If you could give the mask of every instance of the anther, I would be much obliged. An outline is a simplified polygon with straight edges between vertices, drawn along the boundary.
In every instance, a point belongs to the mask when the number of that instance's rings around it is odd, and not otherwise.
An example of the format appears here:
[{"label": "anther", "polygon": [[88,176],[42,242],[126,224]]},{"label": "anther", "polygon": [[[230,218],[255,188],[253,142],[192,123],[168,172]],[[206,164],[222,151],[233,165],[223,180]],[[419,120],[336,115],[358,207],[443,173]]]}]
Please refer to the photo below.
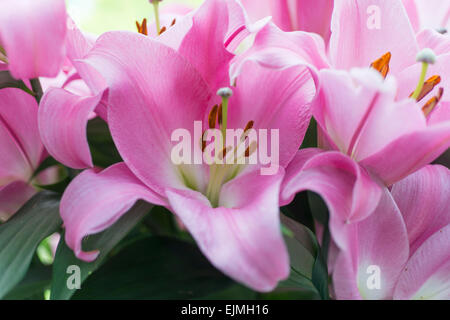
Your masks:
[{"label": "anther", "polygon": [[380,72],[385,79],[390,69],[389,65],[391,58],[391,53],[389,52],[387,52],[380,58],[374,61],[370,66],[371,67]]},{"label": "anther", "polygon": [[422,109],[423,112],[426,117],[433,111],[436,106],[440,101],[443,95],[444,91],[443,87],[439,88],[438,95],[433,97],[426,103]]},{"label": "anther", "polygon": [[211,110],[209,114],[208,120],[209,128],[211,129],[215,128],[216,124],[217,115],[218,109],[219,108],[218,105],[215,105]]},{"label": "anther", "polygon": [[245,157],[249,157],[251,155],[256,151],[257,147],[257,142],[255,141],[254,140],[246,150],[245,153]]},{"label": "anther", "polygon": [[174,26],[176,23],[176,18],[174,18],[173,21],[172,21],[170,26]]},{"label": "anther", "polygon": [[437,32],[441,34],[445,34],[449,31],[445,28],[444,27],[436,29]]},{"label": "anther", "polygon": [[167,29],[164,25],[159,32],[159,36],[160,35],[166,31]]},{"label": "anther", "polygon": [[136,20],[136,24],[138,32],[144,35],[148,35],[147,24],[147,20],[148,19],[144,18],[141,24],[137,21]]},{"label": "anther", "polygon": [[[441,81],[441,77],[437,75],[435,75],[426,80],[424,84],[421,92],[417,98],[416,100],[419,102],[420,101],[434,89],[436,85],[438,85]],[[411,93],[410,97],[414,94],[412,93]]]}]

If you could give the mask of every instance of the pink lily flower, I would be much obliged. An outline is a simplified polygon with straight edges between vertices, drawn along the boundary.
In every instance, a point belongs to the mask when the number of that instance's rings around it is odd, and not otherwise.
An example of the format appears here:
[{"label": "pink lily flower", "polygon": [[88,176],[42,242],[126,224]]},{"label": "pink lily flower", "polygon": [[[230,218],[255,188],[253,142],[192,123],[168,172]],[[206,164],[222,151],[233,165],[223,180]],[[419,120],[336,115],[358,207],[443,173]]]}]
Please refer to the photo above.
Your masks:
[{"label": "pink lily flower", "polygon": [[67,18],[65,4],[64,0],[44,0],[40,1],[28,0],[15,1],[1,0],[0,3],[1,8],[0,13],[0,60],[8,64],[8,68],[14,78],[21,79],[30,79],[40,77],[53,77],[57,75],[65,59],[64,45],[66,33],[66,20]]},{"label": "pink lily flower", "polygon": [[447,168],[437,165],[426,167],[395,184],[390,192],[386,189],[375,213],[366,219],[354,225],[351,233],[355,240],[352,248],[348,253],[341,252],[336,262],[333,282],[337,298],[344,299],[450,299],[450,215],[448,209],[450,205],[450,172]]},{"label": "pink lily flower", "polygon": [[281,194],[281,204],[289,203],[297,192],[304,190],[313,190],[323,197],[330,210],[330,230],[336,243],[340,249],[347,250],[351,245],[349,234],[353,224],[366,218],[374,211],[382,194],[383,185],[389,186],[423,167],[435,159],[450,146],[450,109],[448,103],[441,103],[440,107],[427,118],[419,106],[411,99],[396,101],[396,78],[388,77],[385,81],[377,71],[369,69],[354,69],[351,74],[344,71],[321,70],[319,76],[322,85],[317,102],[312,109],[313,115],[318,123],[321,149],[301,149],[288,167]]},{"label": "pink lily flower", "polygon": [[[372,64],[374,70],[354,70],[350,76],[346,71],[321,70],[319,76],[321,83],[321,94],[311,110],[318,123],[321,149],[301,151],[288,168],[281,195],[281,204],[288,204],[297,192],[308,189],[320,193],[330,208],[330,229],[338,247],[344,251],[350,245],[347,232],[348,226],[369,216],[375,209],[380,198],[383,185],[389,186],[431,162],[450,146],[448,87],[449,83],[447,75],[450,68],[450,55],[445,52],[445,42],[437,32],[425,30],[416,38],[401,1],[392,0],[365,1],[343,0],[335,3],[332,22],[332,33],[327,54],[323,44],[314,36],[300,32],[284,33],[272,25],[267,25],[257,34],[254,46],[240,57],[235,70],[248,60],[256,61],[269,67],[280,69],[307,61],[320,69],[338,69],[349,70],[355,67],[367,67]],[[422,66],[416,62],[417,52],[426,47],[436,49],[436,63],[428,68],[430,74],[437,75],[425,81],[417,101],[408,98],[417,86]],[[373,12],[378,13],[382,19],[379,27],[376,20],[371,20]],[[316,175],[322,177],[320,181],[314,178]],[[382,78],[393,74],[397,81],[392,77]],[[421,101],[427,96],[428,102]],[[322,150],[333,151],[326,154]]]},{"label": "pink lily flower", "polygon": [[[298,150],[310,119],[309,105],[316,93],[314,80],[305,67],[274,71],[254,63],[247,63],[241,69],[226,111],[220,113],[216,106],[222,100],[214,94],[218,88],[227,82],[229,65],[234,57],[224,44],[224,36],[235,33],[229,31],[227,6],[234,1],[206,1],[194,16],[193,25],[175,50],[159,40],[129,32],[111,32],[100,37],[88,55],[79,63],[86,67],[93,67],[105,79],[108,89],[107,119],[115,143],[124,161],[99,173],[87,169],[68,186],[61,203],[61,213],[66,229],[66,242],[80,259],[92,262],[99,252],[83,252],[81,245],[82,239],[87,235],[99,232],[109,227],[139,199],[165,206],[175,214],[196,240],[201,250],[213,265],[234,279],[258,291],[269,291],[289,275],[289,262],[279,223],[279,191],[285,168]],[[171,134],[174,130],[182,128],[194,134],[194,121],[201,121],[205,127],[235,128],[278,129],[280,140],[278,171],[272,175],[260,175],[260,165],[250,165],[239,167],[224,165],[188,164],[175,165],[171,158]],[[201,144],[193,142],[194,154],[203,154]],[[248,156],[253,152],[249,147]]]},{"label": "pink lily flower", "polygon": [[359,68],[372,67],[378,70],[385,76],[389,74],[398,78],[398,99],[408,98],[416,87],[422,71],[422,64],[416,60],[417,55],[422,49],[429,48],[435,51],[436,57],[436,62],[428,67],[427,82],[418,100],[422,106],[433,100],[450,101],[450,76],[447,76],[450,69],[449,38],[434,30],[424,29],[416,35],[404,5],[401,0],[343,0],[335,3],[332,18],[331,28],[332,32],[327,49],[311,35],[300,33],[295,33],[283,36],[281,32],[268,24],[258,35],[255,46],[240,58],[244,62],[248,56],[260,60],[266,65],[278,68],[292,64],[295,59],[302,61],[305,57],[305,51],[311,56],[312,48],[314,48],[315,59],[321,61],[314,64],[317,68],[327,68],[349,70],[355,67]]},{"label": "pink lily flower", "polygon": [[[67,39],[67,55],[77,72],[72,79],[83,79],[90,91],[90,95],[82,95],[60,88],[52,88],[45,93],[39,109],[39,122],[42,140],[49,153],[60,162],[72,168],[81,169],[93,167],[92,159],[85,132],[90,115],[94,112],[103,119],[107,121],[107,85],[102,77],[93,66],[77,62],[87,56],[96,41],[87,37],[73,24],[69,24]],[[201,70],[206,80],[214,83],[210,83],[215,90],[228,84],[227,72],[223,70],[216,72],[219,67],[226,68],[227,62],[235,56],[231,52],[237,47],[242,39],[252,33],[256,33],[267,23],[267,19],[251,25],[240,4],[236,0],[219,1],[206,1],[201,7],[184,16],[179,15],[174,25],[167,25],[167,30],[155,39],[176,50]],[[220,28],[214,40],[210,40],[208,34],[213,26],[217,26],[219,22],[224,23],[228,28]],[[224,10],[221,14],[222,20],[215,19],[216,14],[215,9]],[[216,55],[214,59],[209,59],[209,55]],[[214,74],[220,74],[222,78],[218,79]],[[196,41],[196,45],[191,44]]]},{"label": "pink lily flower", "polygon": [[37,112],[38,106],[34,98],[30,95],[19,89],[11,88],[0,89],[0,200],[0,220],[6,220],[13,214],[37,191],[29,184],[35,170],[43,159],[44,155],[44,148],[40,140],[37,122]]},{"label": "pink lily flower", "polygon": [[255,20],[268,16],[272,16],[274,23],[284,31],[304,31],[318,33],[327,43],[331,34],[330,25],[334,4],[334,0],[241,0],[251,18]]}]

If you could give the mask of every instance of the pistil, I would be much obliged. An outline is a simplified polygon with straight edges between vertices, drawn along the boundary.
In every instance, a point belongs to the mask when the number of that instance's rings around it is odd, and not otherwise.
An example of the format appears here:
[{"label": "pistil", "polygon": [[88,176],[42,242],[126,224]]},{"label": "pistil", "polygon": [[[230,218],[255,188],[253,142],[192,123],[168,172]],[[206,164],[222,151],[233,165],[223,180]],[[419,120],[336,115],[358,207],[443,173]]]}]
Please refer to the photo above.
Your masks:
[{"label": "pistil", "polygon": [[418,62],[422,62],[422,69],[420,77],[419,82],[415,90],[411,96],[412,99],[417,100],[421,94],[424,87],[427,72],[430,64],[434,64],[436,61],[436,55],[431,49],[427,48],[425,49],[424,49],[418,53],[416,59]]}]

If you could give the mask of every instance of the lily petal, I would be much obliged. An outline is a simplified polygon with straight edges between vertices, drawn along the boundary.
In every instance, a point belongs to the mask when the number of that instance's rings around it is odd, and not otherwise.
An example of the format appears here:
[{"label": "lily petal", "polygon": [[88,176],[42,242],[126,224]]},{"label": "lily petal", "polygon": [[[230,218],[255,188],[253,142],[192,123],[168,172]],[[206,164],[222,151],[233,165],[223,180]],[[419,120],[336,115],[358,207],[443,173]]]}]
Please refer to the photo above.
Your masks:
[{"label": "lily petal", "polygon": [[15,181],[0,187],[0,221],[4,221],[11,217],[15,213],[36,193],[36,190],[27,183],[23,181]]},{"label": "lily petal", "polygon": [[86,134],[87,122],[101,99],[101,95],[81,97],[73,94],[63,89],[53,88],[46,91],[41,103],[38,116],[41,138],[47,150],[55,159],[72,168],[81,169],[93,166],[92,160]]},{"label": "lily petal", "polygon": [[411,247],[411,255],[427,239],[433,234],[450,223],[450,217],[449,213],[450,203],[450,170],[440,165],[430,165],[410,175],[406,178],[396,183],[392,188],[392,194],[404,218],[408,232],[409,240]]},{"label": "lily petal", "polygon": [[85,171],[76,177],[67,188],[62,198],[60,208],[63,221],[66,229],[66,233],[65,237],[67,245],[72,249],[78,258],[88,262],[95,260],[99,253],[98,251],[86,252],[82,251],[82,241],[85,236],[101,232],[113,224],[135,204],[137,200],[144,200],[151,203],[159,205],[166,204],[163,200],[139,181],[128,168],[124,163],[118,163],[98,173],[91,169]]},{"label": "lily petal", "polygon": [[307,190],[316,192],[323,198],[329,209],[330,217],[330,231],[338,247],[343,250],[347,250],[351,247],[349,235],[353,224],[366,218],[375,210],[381,195],[381,187],[373,181],[365,170],[348,157],[338,152],[321,152],[316,149],[301,149],[286,170],[286,178],[283,182],[280,195],[280,203],[284,205],[292,201],[296,193]]},{"label": "lily petal", "polygon": [[[237,80],[237,85],[229,103],[229,128],[244,128],[250,120],[254,122],[253,129],[257,130],[262,129],[267,130],[269,137],[273,129],[279,131],[279,142],[277,146],[279,157],[277,165],[286,166],[294,156],[300,146],[310,121],[311,115],[309,106],[316,94],[316,87],[308,70],[304,68],[300,70],[293,68],[282,70],[275,70],[264,67],[254,62],[249,62],[244,65]],[[274,155],[269,146],[268,154]]]},{"label": "lily petal", "polygon": [[33,170],[36,169],[41,160],[43,150],[43,146],[40,140],[37,122],[37,117],[38,107],[35,98],[19,89],[13,88],[5,88],[0,91],[0,149],[2,150],[0,154],[0,186],[6,177],[12,177],[27,181],[31,176]]},{"label": "lily petal", "polygon": [[14,1],[2,0],[0,3],[2,10],[0,10],[0,42],[7,53],[9,64],[9,69],[12,75],[18,79],[30,79],[42,76],[49,77],[53,77],[57,75],[62,64],[65,58],[65,49],[64,45],[66,33],[66,24],[67,18],[65,4],[64,0],[46,0],[38,1],[30,0]]},{"label": "lily petal", "polygon": [[[407,261],[409,253],[409,247],[407,233],[401,214],[388,190],[385,188],[379,204],[374,212],[366,219],[356,224],[351,233],[354,240],[352,249],[348,252],[341,252],[336,263],[333,276],[335,291],[338,299],[392,299],[394,288],[401,271]],[[371,287],[370,279],[374,272],[379,272],[380,280],[379,288]]]},{"label": "lily petal", "polygon": [[289,274],[289,260],[286,248],[281,233],[278,202],[279,187],[284,172],[269,176],[261,176],[257,170],[248,174],[240,176],[223,186],[220,197],[222,207],[212,208],[208,200],[200,193],[189,190],[182,191],[171,189],[166,192],[171,206],[173,210],[193,236],[202,251],[215,267],[234,279],[258,291],[272,291],[279,281],[285,279]]},{"label": "lily petal", "polygon": [[394,295],[394,299],[419,299],[446,300],[450,299],[450,281],[449,277],[450,271],[450,226],[449,224],[436,232],[423,243],[412,256],[403,270],[397,284]]},{"label": "lily petal", "polygon": [[201,76],[185,59],[172,49],[149,37],[127,32],[110,32],[101,36],[85,60],[79,62],[96,69],[108,84],[108,123],[115,143],[123,159],[134,173],[145,183],[161,194],[165,187],[183,188],[182,175],[171,159],[171,147],[176,144],[171,141],[172,133],[181,127],[193,132],[194,121],[202,121],[207,109],[213,106],[218,100]]},{"label": "lily petal", "polygon": [[335,68],[348,70],[353,67],[368,67],[374,61],[387,52],[391,52],[392,56],[390,67],[391,72],[395,75],[403,69],[416,63],[416,55],[418,48],[413,30],[404,7],[400,0],[380,0],[375,2],[371,0],[342,0],[335,3],[331,26],[332,34],[330,40],[329,53],[332,64]]}]

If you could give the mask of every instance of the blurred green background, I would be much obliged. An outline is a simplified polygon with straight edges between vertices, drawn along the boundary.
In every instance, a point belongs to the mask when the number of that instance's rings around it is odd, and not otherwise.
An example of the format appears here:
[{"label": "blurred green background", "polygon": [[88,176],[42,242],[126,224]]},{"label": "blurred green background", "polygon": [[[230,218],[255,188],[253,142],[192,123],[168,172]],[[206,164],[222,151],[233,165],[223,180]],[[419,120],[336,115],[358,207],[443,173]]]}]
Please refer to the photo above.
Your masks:
[{"label": "blurred green background", "polygon": [[[153,19],[153,9],[148,0],[66,0],[68,12],[72,18],[82,30],[92,33],[99,34],[111,30],[136,30],[135,22],[137,20],[141,21],[144,18]],[[171,3],[188,5],[196,8],[204,0],[164,0],[160,6]]]}]

